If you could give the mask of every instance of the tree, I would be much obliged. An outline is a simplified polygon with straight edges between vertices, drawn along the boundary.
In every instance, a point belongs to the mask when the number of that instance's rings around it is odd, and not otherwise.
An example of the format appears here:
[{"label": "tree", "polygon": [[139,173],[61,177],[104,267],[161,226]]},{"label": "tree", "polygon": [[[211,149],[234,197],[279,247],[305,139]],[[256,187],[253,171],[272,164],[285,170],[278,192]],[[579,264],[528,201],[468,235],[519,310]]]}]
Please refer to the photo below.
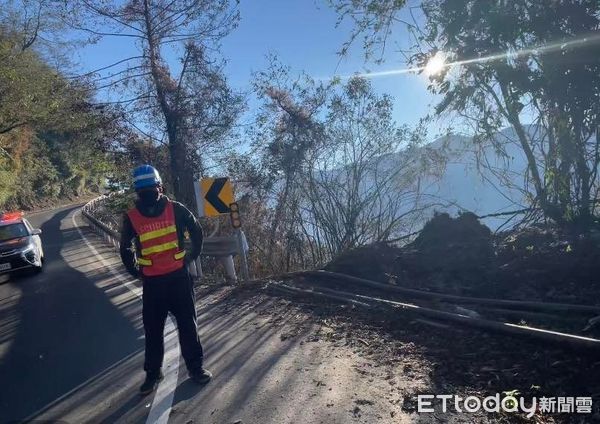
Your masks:
[{"label": "tree", "polygon": [[[550,8],[545,2],[484,0],[459,2],[448,0],[427,0],[420,5],[425,23],[415,33],[417,45],[408,63],[422,70],[429,60],[437,54],[443,55],[447,64],[443,71],[431,77],[430,91],[444,96],[436,109],[437,114],[448,113],[460,115],[473,124],[477,141],[496,142],[496,132],[507,123],[515,129],[516,139],[528,161],[528,177],[533,186],[533,203],[539,205],[545,216],[561,223],[577,221],[585,223],[589,221],[597,200],[599,159],[598,120],[600,89],[600,47],[596,33],[600,28],[598,1],[591,0],[556,0]],[[378,8],[369,8],[369,0],[353,1],[333,1],[343,12],[362,10],[366,13],[357,19],[357,31],[367,34],[367,38],[381,37],[382,31],[390,31],[390,26],[379,26],[371,22],[388,22],[396,17],[404,2],[382,1]],[[533,126],[525,125],[526,120],[533,121]],[[497,148],[502,152],[503,145],[497,144]],[[534,135],[530,128],[538,128]]]},{"label": "tree", "polygon": [[59,126],[65,121],[70,120],[70,114],[72,110],[78,108],[87,94],[85,87],[71,83],[41,60],[36,52],[29,50],[23,50],[21,43],[22,38],[11,32],[0,27],[0,94],[0,134],[6,134],[16,129],[27,125],[36,126]]},{"label": "tree", "polygon": [[302,219],[298,213],[300,202],[302,174],[309,172],[313,165],[310,161],[310,152],[325,141],[324,128],[319,116],[325,104],[330,86],[315,82],[305,74],[296,79],[292,76],[289,68],[281,64],[273,56],[268,70],[255,74],[254,89],[263,104],[258,116],[254,134],[255,146],[259,152],[262,169],[267,175],[263,180],[268,183],[267,190],[275,195],[273,215],[271,219],[266,255],[276,270],[280,264],[275,264],[274,251],[280,233],[289,240],[296,231],[298,220]]},{"label": "tree", "polygon": [[72,47],[83,44],[88,40],[86,38],[80,39],[70,34],[68,40],[65,35],[67,27],[57,0],[4,0],[0,12],[0,27],[6,36],[11,37],[16,50],[23,52],[33,48],[47,63],[51,63],[55,68],[64,70],[71,64],[69,56]]},{"label": "tree", "polygon": [[[119,98],[112,103],[122,104],[129,113],[129,122],[157,143],[166,144],[170,158],[170,177],[176,198],[191,206],[193,202],[193,179],[203,171],[202,154],[200,150],[223,142],[243,107],[241,96],[230,89],[222,71],[223,63],[210,58],[209,52],[218,50],[218,42],[236,26],[238,19],[237,5],[227,0],[130,0],[125,2],[105,0],[95,2],[80,0],[69,4],[72,27],[99,37],[118,37],[135,42],[140,54],[109,64],[97,73],[88,74],[99,88],[129,93],[129,98]],[[165,58],[178,53],[180,57],[180,65],[169,64]]]},{"label": "tree", "polygon": [[262,104],[251,133],[254,141],[250,154],[234,156],[230,162],[230,170],[235,179],[244,182],[244,194],[240,200],[249,211],[254,227],[246,229],[253,234],[255,252],[274,270],[303,268],[320,265],[345,250],[369,243],[386,240],[407,230],[426,205],[418,194],[418,181],[424,171],[432,168],[431,161],[417,150],[423,135],[396,125],[392,118],[392,102],[389,96],[374,94],[369,81],[355,77],[342,86],[338,80],[328,83],[316,82],[304,74],[295,77],[290,70],[274,59],[268,69],[255,76],[255,89]]},{"label": "tree", "polygon": [[311,153],[310,162],[315,166],[304,176],[303,189],[307,210],[303,214],[308,229],[303,232],[322,241],[326,257],[330,258],[348,249],[375,242],[385,241],[407,228],[411,217],[416,218],[425,206],[420,204],[416,181],[424,173],[417,152],[421,138],[406,127],[398,127],[392,118],[393,104],[389,95],[375,95],[369,81],[363,78],[354,77],[332,95],[327,110],[327,118],[324,124],[327,142],[320,145]]},{"label": "tree", "polygon": [[0,147],[0,206],[27,208],[48,200],[82,194],[88,191],[96,192],[103,186],[105,174],[116,170],[113,155],[118,148],[115,144],[125,132],[118,112],[110,108],[96,108],[90,102],[92,93],[89,88],[77,81],[72,81],[46,63],[34,43],[23,49],[22,41],[28,39],[15,28],[1,26],[0,31],[0,71]]}]

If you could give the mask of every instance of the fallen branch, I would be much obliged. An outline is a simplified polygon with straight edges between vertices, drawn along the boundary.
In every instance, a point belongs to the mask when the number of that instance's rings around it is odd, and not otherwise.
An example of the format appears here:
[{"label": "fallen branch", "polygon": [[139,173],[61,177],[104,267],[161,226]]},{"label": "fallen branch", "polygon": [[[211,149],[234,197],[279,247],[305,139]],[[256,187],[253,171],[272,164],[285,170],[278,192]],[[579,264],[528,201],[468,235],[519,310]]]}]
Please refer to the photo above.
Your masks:
[{"label": "fallen branch", "polygon": [[467,297],[399,287],[388,284],[366,279],[355,277],[349,275],[325,271],[303,271],[291,274],[289,275],[335,279],[380,289],[385,291],[399,293],[414,298],[422,298],[436,300],[446,300],[461,304],[468,304],[491,305],[500,306],[509,309],[518,309],[540,311],[558,311],[588,313],[596,314],[600,313],[600,306],[540,302],[508,300],[484,298]]},{"label": "fallen branch", "polygon": [[273,283],[270,287],[276,290],[288,293],[289,294],[316,294],[320,296],[339,301],[346,303],[352,304],[356,306],[360,306],[369,308],[372,306],[364,302],[358,301],[344,297],[338,296],[334,294],[330,294],[315,292],[311,290],[306,290],[300,289],[282,284],[277,283]]},{"label": "fallen branch", "polygon": [[423,307],[417,305],[404,303],[345,292],[325,289],[321,291],[310,289],[301,289],[280,283],[272,283],[272,287],[284,291],[300,294],[308,294],[338,300],[346,303],[350,303],[360,306],[372,308],[374,304],[390,309],[396,312],[403,312],[446,322],[451,322],[463,325],[500,333],[519,336],[535,340],[553,343],[574,348],[600,350],[600,340],[581,336],[514,324],[481,319]]},{"label": "fallen branch", "polygon": [[488,214],[484,215],[477,215],[477,219],[482,219],[492,217],[498,217],[505,216],[522,214],[533,211],[540,210],[540,208],[525,208],[519,210]]},{"label": "fallen branch", "polygon": [[[511,309],[495,308],[485,307],[485,306],[478,310],[484,315],[489,314],[500,315],[510,317],[544,320],[546,321],[559,319],[564,320],[572,317],[558,317],[555,315],[550,313],[535,311],[526,311]],[[582,317],[577,317],[580,319]]]}]

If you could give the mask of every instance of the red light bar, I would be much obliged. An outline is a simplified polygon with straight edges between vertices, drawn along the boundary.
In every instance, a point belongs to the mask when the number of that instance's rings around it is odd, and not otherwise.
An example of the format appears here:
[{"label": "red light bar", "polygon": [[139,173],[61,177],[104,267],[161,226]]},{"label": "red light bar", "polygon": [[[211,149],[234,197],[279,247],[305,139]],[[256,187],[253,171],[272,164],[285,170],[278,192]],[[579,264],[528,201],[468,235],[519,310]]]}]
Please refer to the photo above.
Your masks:
[{"label": "red light bar", "polygon": [[0,216],[0,221],[9,221],[18,220],[22,219],[23,215],[24,215],[23,212],[17,211],[19,212],[9,212],[5,213]]}]

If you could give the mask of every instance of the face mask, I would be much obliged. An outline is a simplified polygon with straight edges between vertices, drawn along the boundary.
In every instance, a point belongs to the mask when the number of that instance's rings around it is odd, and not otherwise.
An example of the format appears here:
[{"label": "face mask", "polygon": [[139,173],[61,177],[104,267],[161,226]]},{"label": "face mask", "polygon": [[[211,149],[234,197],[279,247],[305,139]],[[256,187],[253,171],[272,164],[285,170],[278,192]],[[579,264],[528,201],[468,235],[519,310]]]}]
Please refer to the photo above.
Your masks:
[{"label": "face mask", "polygon": [[159,196],[159,194],[158,190],[145,190],[137,193],[141,203],[146,206],[151,206],[155,204],[158,200]]}]

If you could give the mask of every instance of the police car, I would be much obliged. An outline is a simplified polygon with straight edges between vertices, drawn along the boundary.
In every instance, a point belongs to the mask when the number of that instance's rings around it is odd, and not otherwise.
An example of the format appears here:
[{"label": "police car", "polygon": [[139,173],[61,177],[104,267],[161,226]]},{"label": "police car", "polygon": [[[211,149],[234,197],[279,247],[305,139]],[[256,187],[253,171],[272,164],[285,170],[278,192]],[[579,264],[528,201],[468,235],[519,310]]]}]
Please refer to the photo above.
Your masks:
[{"label": "police car", "polygon": [[40,235],[42,230],[33,228],[29,222],[24,218],[22,212],[12,212],[0,215],[0,274],[27,268],[37,271],[41,271],[43,266],[44,256]]}]

